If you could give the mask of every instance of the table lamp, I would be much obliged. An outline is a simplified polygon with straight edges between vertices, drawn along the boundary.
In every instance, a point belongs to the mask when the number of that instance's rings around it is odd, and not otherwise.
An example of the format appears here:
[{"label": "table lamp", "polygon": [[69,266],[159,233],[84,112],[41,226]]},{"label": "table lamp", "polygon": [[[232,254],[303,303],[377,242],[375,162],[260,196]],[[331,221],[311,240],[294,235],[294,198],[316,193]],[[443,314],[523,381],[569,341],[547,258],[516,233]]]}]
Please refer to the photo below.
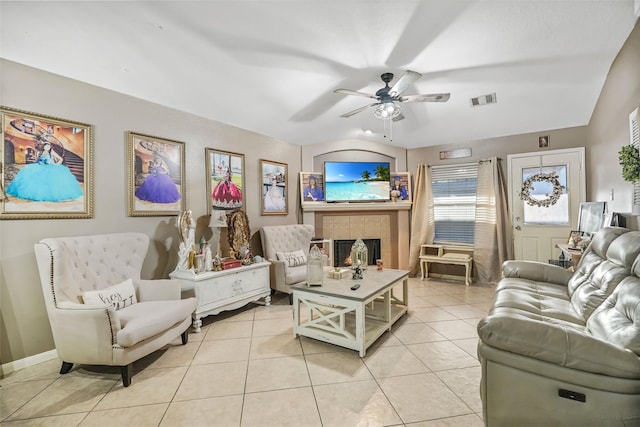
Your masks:
[{"label": "table lamp", "polygon": [[216,256],[219,257],[221,256],[220,245],[221,228],[227,228],[227,222],[226,211],[220,210],[213,210],[211,216],[209,226],[213,232],[213,236],[217,244],[216,249]]}]

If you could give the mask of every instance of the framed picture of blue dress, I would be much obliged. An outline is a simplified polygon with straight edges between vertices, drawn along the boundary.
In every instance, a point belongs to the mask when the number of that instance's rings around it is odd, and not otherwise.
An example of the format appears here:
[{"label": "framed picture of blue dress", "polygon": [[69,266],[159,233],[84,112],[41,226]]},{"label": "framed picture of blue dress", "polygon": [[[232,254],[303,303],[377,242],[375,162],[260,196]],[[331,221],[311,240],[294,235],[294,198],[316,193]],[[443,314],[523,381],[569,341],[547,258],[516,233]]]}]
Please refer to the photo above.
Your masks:
[{"label": "framed picture of blue dress", "polygon": [[245,182],[244,155],[236,153],[216,150],[211,148],[205,148],[207,204],[208,213],[210,216],[213,210],[225,210],[246,209],[245,192]]},{"label": "framed picture of blue dress", "polygon": [[128,210],[129,216],[176,216],[186,209],[185,164],[185,144],[181,142],[128,131],[127,136],[128,192]]},{"label": "framed picture of blue dress", "polygon": [[28,219],[93,218],[94,207],[93,196],[93,127],[88,124],[4,107],[0,107],[3,146],[0,167],[0,219]]},{"label": "framed picture of blue dress", "polygon": [[266,160],[260,160],[261,215],[288,215],[288,198],[287,183],[288,177],[287,164]]}]

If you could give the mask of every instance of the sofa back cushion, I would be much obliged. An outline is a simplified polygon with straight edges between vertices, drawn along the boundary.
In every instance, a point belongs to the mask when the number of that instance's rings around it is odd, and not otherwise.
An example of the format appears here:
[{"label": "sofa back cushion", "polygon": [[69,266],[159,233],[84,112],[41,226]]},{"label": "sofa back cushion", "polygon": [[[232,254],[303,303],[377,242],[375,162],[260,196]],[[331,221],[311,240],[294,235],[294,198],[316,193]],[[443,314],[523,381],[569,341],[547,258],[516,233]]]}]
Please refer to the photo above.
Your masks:
[{"label": "sofa back cushion", "polygon": [[584,254],[574,274],[567,285],[573,309],[587,321],[596,308],[598,308],[624,278],[630,275],[635,260],[640,252],[640,232],[630,232],[627,228],[604,228],[596,234],[591,244]]},{"label": "sofa back cushion", "polygon": [[36,244],[36,255],[46,302],[55,305],[64,301],[83,303],[82,292],[100,290],[128,279],[138,281],[149,244],[149,238],[146,234],[132,232],[45,239]]},{"label": "sofa back cushion", "polygon": [[630,276],[620,282],[613,292],[591,315],[587,323],[587,328],[593,336],[629,350],[640,356],[640,277]]}]

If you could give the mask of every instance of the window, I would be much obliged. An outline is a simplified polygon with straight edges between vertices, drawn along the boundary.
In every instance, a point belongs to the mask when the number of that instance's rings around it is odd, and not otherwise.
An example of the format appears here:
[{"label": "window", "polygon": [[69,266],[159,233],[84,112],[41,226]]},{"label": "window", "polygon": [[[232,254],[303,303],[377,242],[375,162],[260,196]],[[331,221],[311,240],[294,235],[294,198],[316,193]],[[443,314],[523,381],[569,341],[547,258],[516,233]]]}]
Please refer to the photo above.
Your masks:
[{"label": "window", "polygon": [[475,212],[478,164],[461,164],[463,165],[437,166],[432,166],[432,187],[434,202],[435,230],[435,241],[474,244]]},{"label": "window", "polygon": [[[558,181],[562,187],[560,198],[555,204],[547,207],[531,206],[524,202],[524,224],[529,225],[552,225],[569,226],[569,197],[567,191],[567,165],[559,165],[557,166],[548,166],[522,169],[522,183],[532,176],[541,173],[555,173],[558,177]],[[538,200],[546,200],[553,192],[553,185],[548,182],[535,182],[531,192],[531,198]]]}]

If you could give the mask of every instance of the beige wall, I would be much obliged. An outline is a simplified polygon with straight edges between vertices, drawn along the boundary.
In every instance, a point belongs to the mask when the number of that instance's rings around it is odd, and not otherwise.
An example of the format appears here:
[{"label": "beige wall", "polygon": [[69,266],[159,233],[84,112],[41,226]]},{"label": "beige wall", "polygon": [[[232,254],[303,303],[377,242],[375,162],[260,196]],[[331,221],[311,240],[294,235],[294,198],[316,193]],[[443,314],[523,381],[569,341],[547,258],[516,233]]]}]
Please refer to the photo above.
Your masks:
[{"label": "beige wall", "polygon": [[[252,243],[260,242],[255,236],[261,226],[296,222],[297,181],[300,168],[300,147],[206,119],[10,62],[1,60],[0,105],[86,123],[94,125],[95,177],[95,218],[83,220],[0,220],[0,360],[2,364],[54,349],[33,253],[33,244],[43,237],[75,235],[136,230],[148,234],[153,240],[143,271],[143,278],[165,278],[175,266],[177,259],[175,217],[128,217],[126,201],[125,135],[128,130],[185,142],[187,205],[198,219],[197,238],[202,234],[209,238],[205,176],[204,149],[208,147],[245,154],[247,211],[253,236]],[[260,216],[259,159],[264,159],[287,163],[289,168],[289,214],[285,216]]]}]

